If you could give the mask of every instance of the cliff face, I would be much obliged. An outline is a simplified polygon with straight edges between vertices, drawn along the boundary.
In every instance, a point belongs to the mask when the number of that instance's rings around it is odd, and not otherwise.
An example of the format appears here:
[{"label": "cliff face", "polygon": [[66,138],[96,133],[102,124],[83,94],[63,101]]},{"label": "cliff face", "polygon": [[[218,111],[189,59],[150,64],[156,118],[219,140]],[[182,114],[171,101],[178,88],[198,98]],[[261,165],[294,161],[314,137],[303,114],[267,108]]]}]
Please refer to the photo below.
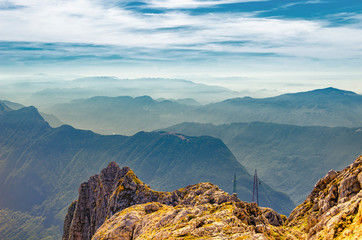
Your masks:
[{"label": "cliff face", "polygon": [[[162,192],[154,191],[138,179],[136,175],[127,167],[120,169],[117,164],[112,162],[101,173],[90,178],[88,182],[81,184],[79,191],[79,197],[77,201],[70,206],[64,224],[64,229],[63,240],[91,239],[98,228],[103,224],[105,220],[110,218],[115,214],[133,205],[157,202],[161,204],[159,208],[168,208],[165,206],[187,206],[190,208],[201,205],[208,204],[220,204],[228,202],[241,204],[239,199],[226,193],[211,183],[201,183],[171,192]],[[256,218],[260,218],[259,222],[263,223],[267,223],[267,219],[262,216],[260,209],[253,205],[249,205],[255,210],[247,210],[255,213],[254,214]],[[247,220],[255,225],[255,220]]]},{"label": "cliff face", "polygon": [[362,239],[362,193],[361,189],[362,183],[362,155],[350,165],[340,172],[336,172],[332,170],[322,179],[317,182],[313,190],[306,200],[292,212],[287,222],[287,226],[293,228],[298,229],[304,234],[307,239]]},{"label": "cliff face", "polygon": [[63,239],[67,239],[71,240],[78,239],[90,239],[97,229],[102,225],[106,218],[107,214],[108,200],[112,192],[114,185],[128,173],[131,170],[127,167],[120,169],[116,163],[112,162],[106,168],[102,170],[100,175],[96,175],[91,177],[88,182],[82,183],[79,189],[79,199],[69,207],[64,224]]}]

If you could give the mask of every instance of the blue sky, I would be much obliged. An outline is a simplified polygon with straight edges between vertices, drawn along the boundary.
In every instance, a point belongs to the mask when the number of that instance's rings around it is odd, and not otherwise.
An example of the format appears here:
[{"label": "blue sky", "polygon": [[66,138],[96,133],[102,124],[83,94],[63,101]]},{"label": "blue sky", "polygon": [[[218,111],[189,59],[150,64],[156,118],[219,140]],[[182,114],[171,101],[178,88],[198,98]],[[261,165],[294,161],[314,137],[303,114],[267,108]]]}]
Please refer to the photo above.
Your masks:
[{"label": "blue sky", "polygon": [[16,76],[23,76],[42,73],[81,76],[110,75],[122,78],[153,77],[175,77],[240,89],[251,87],[257,88],[262,83],[268,88],[286,87],[286,91],[297,89],[331,86],[362,92],[362,2],[358,0],[236,0],[142,0],[138,1],[96,0],[0,0],[0,80]]}]

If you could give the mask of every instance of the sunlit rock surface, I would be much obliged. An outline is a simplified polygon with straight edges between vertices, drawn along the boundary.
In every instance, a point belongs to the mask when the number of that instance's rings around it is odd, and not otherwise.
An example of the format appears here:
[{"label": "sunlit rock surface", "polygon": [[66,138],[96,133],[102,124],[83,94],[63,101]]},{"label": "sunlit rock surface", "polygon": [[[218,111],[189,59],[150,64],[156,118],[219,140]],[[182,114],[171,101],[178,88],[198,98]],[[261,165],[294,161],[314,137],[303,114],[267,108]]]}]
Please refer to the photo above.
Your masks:
[{"label": "sunlit rock surface", "polygon": [[361,189],[362,181],[362,155],[350,165],[340,172],[336,172],[332,170],[323,178],[317,182],[313,190],[306,200],[292,212],[287,222],[287,226],[298,229],[305,234],[305,239],[362,239],[362,193]]}]

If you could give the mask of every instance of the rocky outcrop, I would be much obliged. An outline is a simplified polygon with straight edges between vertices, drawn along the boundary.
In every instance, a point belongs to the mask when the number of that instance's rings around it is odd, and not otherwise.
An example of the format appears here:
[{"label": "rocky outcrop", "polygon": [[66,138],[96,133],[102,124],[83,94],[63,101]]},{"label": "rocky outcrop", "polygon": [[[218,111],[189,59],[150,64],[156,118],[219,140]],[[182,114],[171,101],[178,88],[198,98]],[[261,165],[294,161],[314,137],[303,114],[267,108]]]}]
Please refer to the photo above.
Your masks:
[{"label": "rocky outcrop", "polygon": [[270,225],[276,226],[280,226],[284,225],[284,223],[287,219],[288,218],[284,215],[281,215],[272,209],[263,207],[260,207],[261,210],[263,215],[265,216],[268,221]]},{"label": "rocky outcrop", "polygon": [[272,237],[267,221],[256,204],[252,204],[241,202],[227,202],[220,204],[216,204],[206,203],[193,206],[184,205],[170,206],[164,204],[152,202],[146,204],[136,205],[117,213],[103,224],[97,231],[91,240],[125,239],[123,240],[140,239],[203,239],[207,238],[220,239],[271,239]]},{"label": "rocky outcrop", "polygon": [[[155,191],[138,179],[131,169],[127,167],[120,169],[116,163],[112,162],[106,168],[102,170],[100,175],[96,175],[90,178],[88,182],[81,184],[79,191],[79,197],[74,206],[70,207],[64,223],[64,231],[63,240],[81,240],[91,239],[97,229],[103,224],[105,220],[110,218],[115,214],[134,205],[155,202],[170,206],[187,206],[192,207],[205,204],[220,204],[228,202],[241,202],[236,196],[230,195],[221,190],[216,186],[210,183],[201,183],[184,188],[171,192],[163,192]],[[267,221],[264,217],[263,220]]]},{"label": "rocky outcrop", "polygon": [[350,165],[343,170],[339,172],[332,170],[323,178],[317,182],[313,190],[304,202],[293,211],[287,221],[287,226],[301,231],[306,239],[362,239],[362,193],[361,189],[362,183],[362,155]]},{"label": "rocky outcrop", "polygon": [[201,183],[171,192],[162,192],[154,191],[148,186],[141,182],[129,167],[121,169],[114,163],[110,163],[99,176],[92,177],[88,182],[81,185],[79,198],[77,202],[69,207],[69,211],[65,221],[64,234],[63,239],[89,239],[96,240],[119,239],[285,239],[362,239],[362,156],[345,169],[339,172],[332,170],[323,178],[317,182],[313,190],[306,200],[292,212],[288,219],[269,208],[260,208],[254,203],[241,202],[237,197],[227,194],[211,183]]},{"label": "rocky outcrop", "polygon": [[110,162],[106,168],[102,170],[100,175],[96,175],[91,177],[88,182],[82,183],[79,189],[79,197],[77,201],[70,206],[64,223],[63,238],[65,240],[86,239],[90,239],[98,228],[103,224],[107,216],[108,202],[109,199],[117,182],[125,176],[130,171],[127,167],[120,169],[116,163]]}]

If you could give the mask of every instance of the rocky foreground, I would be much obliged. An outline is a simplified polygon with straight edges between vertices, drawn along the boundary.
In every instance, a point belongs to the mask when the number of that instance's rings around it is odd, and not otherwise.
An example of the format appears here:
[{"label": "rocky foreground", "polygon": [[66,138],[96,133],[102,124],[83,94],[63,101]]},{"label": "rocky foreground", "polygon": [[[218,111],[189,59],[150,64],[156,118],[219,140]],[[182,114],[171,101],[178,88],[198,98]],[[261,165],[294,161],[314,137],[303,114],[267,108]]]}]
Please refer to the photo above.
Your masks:
[{"label": "rocky foreground", "polygon": [[260,208],[254,203],[241,202],[236,196],[230,195],[211,183],[201,183],[171,192],[161,192],[155,191],[139,180],[132,170],[126,167],[120,169],[118,165],[112,162],[98,175],[91,177],[89,181],[81,185],[79,191],[79,199],[70,206],[65,220],[63,240],[88,239],[98,240],[103,239],[362,239],[362,193],[361,189],[362,181],[362,156],[352,164],[340,172],[331,171],[317,183],[314,189],[305,201],[293,211],[288,219],[267,208]]},{"label": "rocky foreground", "polygon": [[332,170],[323,178],[317,182],[313,190],[306,200],[291,213],[285,225],[297,229],[304,234],[305,239],[362,239],[362,193],[361,189],[362,183],[362,156],[361,156],[343,170],[339,172]]}]

